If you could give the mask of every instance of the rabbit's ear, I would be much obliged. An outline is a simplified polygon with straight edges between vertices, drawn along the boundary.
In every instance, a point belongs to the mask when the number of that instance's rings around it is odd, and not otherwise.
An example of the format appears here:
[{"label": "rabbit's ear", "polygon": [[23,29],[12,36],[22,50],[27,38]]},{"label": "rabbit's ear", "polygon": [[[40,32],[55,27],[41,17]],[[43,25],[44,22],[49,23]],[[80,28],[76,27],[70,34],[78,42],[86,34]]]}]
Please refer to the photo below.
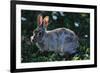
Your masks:
[{"label": "rabbit's ear", "polygon": [[44,25],[47,27],[48,26],[49,16],[46,16],[43,21]]},{"label": "rabbit's ear", "polygon": [[42,25],[43,19],[42,15],[38,15],[37,20],[38,26]]}]

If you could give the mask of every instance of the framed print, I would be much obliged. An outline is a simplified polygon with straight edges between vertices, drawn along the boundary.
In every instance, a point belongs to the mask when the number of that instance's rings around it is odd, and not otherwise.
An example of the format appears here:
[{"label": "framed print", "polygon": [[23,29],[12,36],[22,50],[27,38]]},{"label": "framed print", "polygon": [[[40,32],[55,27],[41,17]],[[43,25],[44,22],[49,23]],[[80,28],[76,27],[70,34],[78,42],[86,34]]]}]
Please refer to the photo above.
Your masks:
[{"label": "framed print", "polygon": [[96,67],[97,65],[97,7],[92,5],[84,5],[70,4],[50,3],[41,2],[21,1],[11,1],[11,47],[11,72],[19,72],[34,71],[51,70],[66,69],[83,68]]}]

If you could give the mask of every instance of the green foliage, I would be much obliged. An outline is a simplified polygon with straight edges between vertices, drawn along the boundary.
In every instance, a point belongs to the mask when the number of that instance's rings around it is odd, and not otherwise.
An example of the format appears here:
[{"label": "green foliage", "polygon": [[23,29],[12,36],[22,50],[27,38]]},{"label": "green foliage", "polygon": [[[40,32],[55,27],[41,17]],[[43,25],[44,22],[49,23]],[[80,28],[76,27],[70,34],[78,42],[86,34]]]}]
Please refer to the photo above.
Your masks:
[{"label": "green foliage", "polygon": [[90,59],[90,14],[88,13],[79,13],[63,12],[57,12],[41,11],[36,11],[26,10],[22,10],[21,13],[21,54],[22,62],[37,62],[54,61],[62,61],[63,59],[63,57],[58,54],[53,52],[49,52],[43,53],[39,52],[37,47],[33,42],[33,45],[30,41],[30,35],[31,37],[33,33],[32,32],[35,28],[36,30],[37,24],[37,16],[38,14],[42,14],[45,18],[45,16],[49,16],[50,21],[49,22],[48,30],[51,30],[57,28],[65,27],[72,30],[76,33],[79,38],[79,42],[80,44],[78,48],[77,47],[78,53],[72,56],[71,57],[70,59],[68,58],[67,60],[85,60]]}]

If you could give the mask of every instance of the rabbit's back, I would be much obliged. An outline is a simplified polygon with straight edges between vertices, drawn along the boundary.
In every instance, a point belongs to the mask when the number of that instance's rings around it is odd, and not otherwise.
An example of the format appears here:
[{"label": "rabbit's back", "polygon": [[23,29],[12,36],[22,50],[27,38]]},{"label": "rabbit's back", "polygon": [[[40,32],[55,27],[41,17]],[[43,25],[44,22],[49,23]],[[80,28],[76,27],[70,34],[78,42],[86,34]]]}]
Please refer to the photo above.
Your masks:
[{"label": "rabbit's back", "polygon": [[61,52],[67,52],[74,53],[75,51],[75,47],[76,49],[78,45],[78,41],[77,37],[74,32],[69,29],[63,28],[57,28],[59,29],[50,30],[52,31],[47,31],[47,36],[45,37],[48,37],[44,39],[46,39],[46,43],[44,44],[48,45],[48,50],[52,51]]}]

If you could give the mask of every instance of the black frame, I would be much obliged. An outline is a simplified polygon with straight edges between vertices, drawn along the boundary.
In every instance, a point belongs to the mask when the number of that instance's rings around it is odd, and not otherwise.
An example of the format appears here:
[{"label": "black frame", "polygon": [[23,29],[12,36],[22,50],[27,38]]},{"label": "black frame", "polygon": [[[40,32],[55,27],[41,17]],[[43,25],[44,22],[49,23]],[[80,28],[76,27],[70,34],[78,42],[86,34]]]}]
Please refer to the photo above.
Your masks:
[{"label": "black frame", "polygon": [[[11,63],[10,69],[11,67],[11,72],[22,72],[33,71],[37,71],[52,70],[67,69],[71,69],[84,68],[97,67],[97,6],[89,5],[83,5],[71,4],[67,4],[53,3],[39,2],[24,1],[11,1],[11,28],[10,32],[11,32],[10,38],[11,44],[10,43],[11,49],[11,55],[10,53],[11,58],[10,65]],[[28,5],[37,5],[46,6],[50,6],[65,7],[70,7],[81,8],[85,8],[94,9],[94,25],[95,23],[94,32],[94,44],[95,42],[94,47],[95,48],[94,55],[94,64],[86,65],[81,65],[67,66],[52,67],[37,68],[33,68],[21,69],[16,69],[16,6],[17,4]]]}]

